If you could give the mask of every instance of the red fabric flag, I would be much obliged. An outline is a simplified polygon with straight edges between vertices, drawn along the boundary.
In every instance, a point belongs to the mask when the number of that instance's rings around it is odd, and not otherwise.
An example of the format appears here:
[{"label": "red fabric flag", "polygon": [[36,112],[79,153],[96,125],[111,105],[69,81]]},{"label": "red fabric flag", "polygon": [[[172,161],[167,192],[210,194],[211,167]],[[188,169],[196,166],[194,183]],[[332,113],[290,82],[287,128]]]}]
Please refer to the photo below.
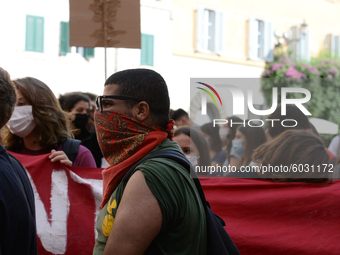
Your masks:
[{"label": "red fabric flag", "polygon": [[270,181],[232,178],[200,178],[202,186],[213,211],[225,220],[226,224],[225,228],[239,249],[241,254],[253,255],[262,255],[297,254],[301,255],[322,254],[339,254],[340,246],[340,180],[327,185],[299,183],[275,183]]},{"label": "red fabric flag", "polygon": [[60,163],[51,163],[48,154],[36,156],[31,156],[12,153],[23,165],[27,169],[34,193],[35,197],[38,243],[38,255],[63,254],[67,255],[82,254],[87,255],[92,253],[95,241],[95,222],[102,196],[102,177],[100,168],[87,168],[73,167],[69,169],[64,165]]},{"label": "red fabric flag", "polygon": [[[226,223],[226,229],[242,254],[250,255],[297,254],[301,255],[320,254],[338,254],[340,249],[340,222],[340,180],[327,185],[299,183],[275,183],[270,181],[230,178],[200,178],[206,197],[215,213],[224,219]],[[76,167],[68,168],[64,165],[59,163],[51,163],[48,155],[30,156],[12,153],[27,169],[35,195],[39,255],[62,254],[92,254],[95,241],[95,222],[102,196],[102,168],[80,168]]]}]

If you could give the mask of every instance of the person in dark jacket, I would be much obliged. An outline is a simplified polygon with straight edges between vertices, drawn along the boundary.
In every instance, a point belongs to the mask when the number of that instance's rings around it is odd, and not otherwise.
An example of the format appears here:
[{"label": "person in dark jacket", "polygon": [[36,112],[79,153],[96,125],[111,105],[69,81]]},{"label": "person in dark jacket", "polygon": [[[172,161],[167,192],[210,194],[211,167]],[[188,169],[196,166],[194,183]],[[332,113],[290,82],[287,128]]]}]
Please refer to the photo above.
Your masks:
[{"label": "person in dark jacket", "polygon": [[[36,228],[35,207],[34,194],[28,177],[26,171],[16,158],[9,154],[4,147],[0,144],[0,254],[13,255],[21,254],[22,255],[33,255],[37,254],[37,243]],[[16,95],[15,90],[8,73],[0,67],[0,129],[5,125],[12,115],[16,101]]]}]

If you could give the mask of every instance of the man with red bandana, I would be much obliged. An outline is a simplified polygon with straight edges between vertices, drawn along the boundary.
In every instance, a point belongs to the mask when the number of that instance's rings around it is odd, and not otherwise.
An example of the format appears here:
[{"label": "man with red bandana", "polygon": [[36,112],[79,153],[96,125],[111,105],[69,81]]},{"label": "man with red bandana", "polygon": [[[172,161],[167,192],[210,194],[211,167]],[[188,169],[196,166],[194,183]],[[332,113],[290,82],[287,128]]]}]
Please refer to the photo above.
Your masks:
[{"label": "man with red bandana", "polygon": [[203,206],[198,193],[188,171],[175,161],[164,158],[149,159],[138,166],[126,184],[122,182],[124,176],[134,164],[144,157],[149,156],[153,153],[164,150],[182,151],[177,143],[171,140],[173,121],[169,119],[170,102],[166,83],[158,73],[147,69],[131,69],[115,73],[107,79],[104,88],[104,94],[97,99],[97,109],[95,113],[95,122],[98,141],[104,156],[110,166],[103,170],[103,198],[97,220],[96,227],[98,234],[93,254],[196,254],[206,254],[207,250],[206,220]]}]

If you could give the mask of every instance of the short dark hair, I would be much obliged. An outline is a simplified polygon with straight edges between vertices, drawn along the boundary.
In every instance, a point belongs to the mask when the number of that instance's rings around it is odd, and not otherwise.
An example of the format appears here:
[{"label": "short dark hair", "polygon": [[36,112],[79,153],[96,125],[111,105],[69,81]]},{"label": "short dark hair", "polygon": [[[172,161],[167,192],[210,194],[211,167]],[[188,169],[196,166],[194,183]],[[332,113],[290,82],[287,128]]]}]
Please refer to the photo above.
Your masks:
[{"label": "short dark hair", "polygon": [[222,148],[222,141],[219,135],[219,125],[213,126],[213,122],[212,122],[204,124],[200,128],[200,130],[206,134],[210,136],[211,140],[211,149],[216,152],[219,152]]},{"label": "short dark hair", "polygon": [[[271,137],[274,138],[281,134],[282,133],[287,130],[297,129],[304,130],[309,129],[310,127],[309,121],[307,117],[297,106],[293,105],[286,105],[286,115],[281,115],[281,104],[280,104],[273,113],[269,115],[268,119],[279,119],[279,121],[277,121],[269,122],[268,127],[268,131]],[[280,123],[285,119],[293,119],[297,121],[297,125],[294,127],[285,127]],[[295,122],[291,121],[287,121],[286,120],[285,125],[291,126],[295,124]]]},{"label": "short dark hair", "polygon": [[90,99],[88,97],[81,93],[73,92],[75,93],[67,93],[64,95],[60,95],[58,100],[62,109],[67,112],[71,112],[71,111],[78,102],[83,101],[89,103]]},{"label": "short dark hair", "polygon": [[11,116],[13,112],[16,101],[16,95],[14,86],[7,71],[0,67],[0,113],[1,111],[0,118],[0,128],[1,128],[7,123]]},{"label": "short dark hair", "polygon": [[[169,121],[170,101],[167,86],[165,81],[162,76],[158,73],[152,70],[148,69],[129,69],[115,73],[108,78],[105,83],[105,87],[107,85],[115,84],[118,85],[117,92],[118,95],[123,95],[133,97],[140,100],[147,102],[150,108],[150,114],[153,124],[165,129]],[[133,100],[126,100],[126,105],[131,108],[137,103]]]},{"label": "short dark hair", "polygon": [[189,116],[187,112],[180,108],[178,109],[172,113],[171,118],[172,119],[175,121],[177,121],[181,119],[179,118],[185,117],[189,118]]}]

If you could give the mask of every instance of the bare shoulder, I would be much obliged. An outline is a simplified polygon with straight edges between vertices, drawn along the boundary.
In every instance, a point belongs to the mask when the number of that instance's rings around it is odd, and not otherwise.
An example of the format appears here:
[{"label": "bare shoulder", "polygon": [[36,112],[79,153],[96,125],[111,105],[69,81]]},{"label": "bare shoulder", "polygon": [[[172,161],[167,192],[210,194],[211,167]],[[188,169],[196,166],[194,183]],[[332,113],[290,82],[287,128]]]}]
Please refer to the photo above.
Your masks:
[{"label": "bare shoulder", "polygon": [[105,249],[104,254],[110,254],[111,251],[115,251],[115,254],[142,254],[147,248],[160,231],[162,226],[162,214],[157,200],[147,185],[142,171],[136,171],[129,180],[126,186],[119,206],[116,215],[115,221]]}]

